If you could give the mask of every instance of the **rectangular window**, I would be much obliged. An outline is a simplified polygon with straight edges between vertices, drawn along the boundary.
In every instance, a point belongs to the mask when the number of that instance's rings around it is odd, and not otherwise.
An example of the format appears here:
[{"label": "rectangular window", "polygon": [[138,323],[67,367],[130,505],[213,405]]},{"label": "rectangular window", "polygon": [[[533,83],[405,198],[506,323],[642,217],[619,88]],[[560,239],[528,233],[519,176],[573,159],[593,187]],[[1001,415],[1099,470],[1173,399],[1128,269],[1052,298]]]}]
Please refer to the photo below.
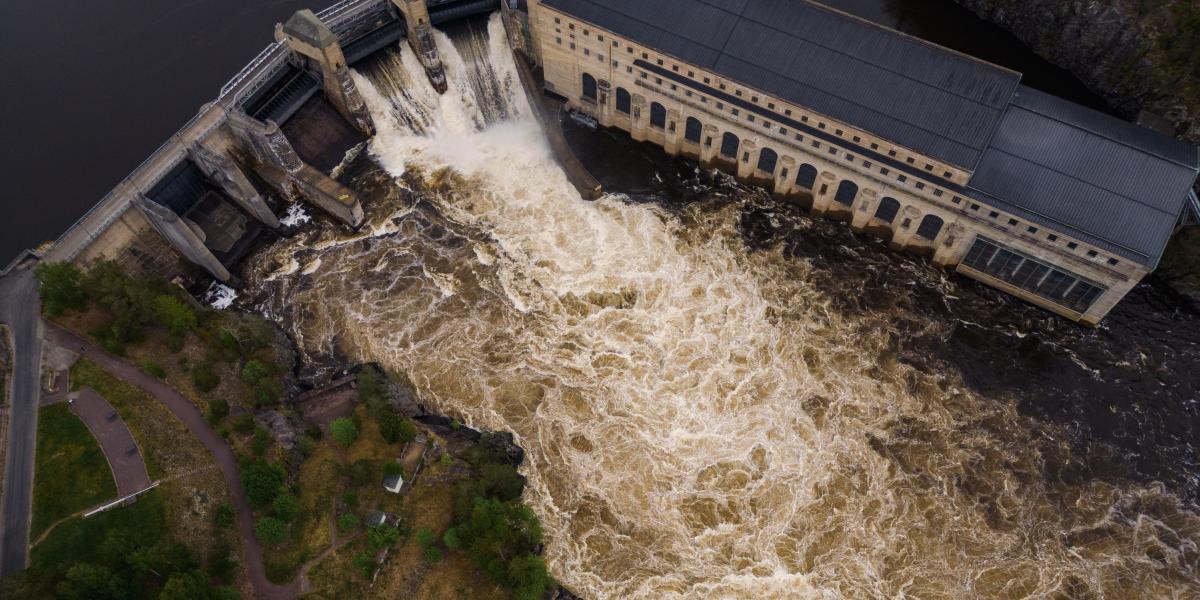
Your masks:
[{"label": "rectangular window", "polygon": [[856,143],[860,143],[861,141],[861,137],[859,136],[855,136],[851,139]]},{"label": "rectangular window", "polygon": [[837,136],[841,136],[843,135],[843,131],[839,129],[837,129],[836,128],[835,133]]},{"label": "rectangular window", "polygon": [[1010,226],[1014,226],[1018,225],[1018,221],[1015,219],[1010,219],[1009,218],[1008,223]]},{"label": "rectangular window", "polygon": [[1119,263],[1118,259],[1114,258],[1109,258],[1107,261],[1110,266],[1117,266]]},{"label": "rectangular window", "polygon": [[1068,249],[1073,250],[1077,249],[1078,245],[1076,242],[1069,242],[1067,245]]},{"label": "rectangular window", "polygon": [[562,39],[563,38],[559,37],[555,39],[558,45],[562,45]]},{"label": "rectangular window", "polygon": [[807,123],[808,121],[808,117],[806,116],[801,116],[801,122]]},{"label": "rectangular window", "polygon": [[1058,236],[1054,234],[1049,234],[1047,237],[1048,240],[1052,242],[1056,242],[1058,240]]},{"label": "rectangular window", "polygon": [[930,164],[926,164],[925,166],[925,170],[932,172],[934,167]]},{"label": "rectangular window", "polygon": [[943,190],[939,189],[935,189],[933,193],[935,197],[940,197],[944,194]]},{"label": "rectangular window", "polygon": [[915,185],[918,190],[924,189],[926,185],[922,182],[918,181]]},{"label": "rectangular window", "polygon": [[768,103],[768,107],[770,110],[774,110],[775,108],[775,104],[773,103]]},{"label": "rectangular window", "polygon": [[993,219],[998,218],[1000,214],[1000,213],[996,211],[993,211],[989,212],[989,217]]},{"label": "rectangular window", "polygon": [[818,124],[818,128],[823,130],[826,128],[826,124],[823,122],[819,122]]},{"label": "rectangular window", "polygon": [[873,150],[878,150],[879,147],[877,143],[871,143],[869,147]]},{"label": "rectangular window", "polygon": [[946,178],[950,178],[952,177],[952,173],[948,171],[947,171],[943,173],[943,177]]},{"label": "rectangular window", "polygon": [[784,114],[789,117],[792,116],[792,111],[789,109],[785,109]]},{"label": "rectangular window", "polygon": [[[602,35],[598,35],[598,38],[597,38],[599,42],[603,42],[604,40],[604,36]],[[615,43],[614,44],[615,46]]]},{"label": "rectangular window", "polygon": [[570,49],[575,50],[576,48],[576,44],[573,42],[571,42],[570,45]]},{"label": "rectangular window", "polygon": [[915,164],[915,158],[910,156],[906,158],[906,162],[909,164]]},{"label": "rectangular window", "polygon": [[888,156],[891,157],[896,157],[897,154],[895,150],[889,150],[888,152]]},{"label": "rectangular window", "polygon": [[973,203],[970,206],[970,210],[974,211],[978,211],[981,205]]},{"label": "rectangular window", "polygon": [[1038,228],[1033,226],[1029,226],[1027,229],[1028,233],[1032,234],[1036,234],[1038,232]]},{"label": "rectangular window", "polygon": [[869,161],[863,161],[862,166],[865,168],[870,168],[872,167],[872,163]]},{"label": "rectangular window", "polygon": [[724,107],[722,102],[717,102],[716,105],[716,109],[719,110],[723,110]]},{"label": "rectangular window", "polygon": [[886,176],[890,174],[890,169],[884,167],[880,169],[881,176],[882,175]]},{"label": "rectangular window", "polygon": [[710,78],[706,77],[703,78],[703,83],[708,84],[710,83]]},{"label": "rectangular window", "polygon": [[586,48],[584,50],[584,54],[585,56],[589,56],[590,54],[590,49]]},{"label": "rectangular window", "polygon": [[898,175],[897,180],[902,183],[906,182],[907,180],[907,176],[905,175]]},{"label": "rectangular window", "polygon": [[736,108],[732,108],[734,109],[731,109],[731,114],[734,116],[738,116],[740,111]]},{"label": "rectangular window", "polygon": [[1089,250],[1087,253],[1087,257],[1091,258],[1095,258],[1098,254],[1098,252],[1094,250]]},{"label": "rectangular window", "polygon": [[837,154],[837,148],[832,146],[831,145],[828,149],[829,154],[836,156]]},{"label": "rectangular window", "polygon": [[779,129],[779,133],[783,135],[787,135],[787,129],[783,127],[780,127]]},{"label": "rectangular window", "polygon": [[814,148],[820,148],[821,145],[819,141],[815,140],[811,141],[811,146]]},{"label": "rectangular window", "polygon": [[961,197],[957,196],[953,196],[952,198],[952,202],[956,204],[961,203],[962,199]]},{"label": "rectangular window", "polygon": [[754,115],[752,114],[750,115],[748,115],[747,120],[752,123],[756,120]]},{"label": "rectangular window", "polygon": [[687,76],[690,78],[694,78],[695,75],[694,72],[689,70]]}]

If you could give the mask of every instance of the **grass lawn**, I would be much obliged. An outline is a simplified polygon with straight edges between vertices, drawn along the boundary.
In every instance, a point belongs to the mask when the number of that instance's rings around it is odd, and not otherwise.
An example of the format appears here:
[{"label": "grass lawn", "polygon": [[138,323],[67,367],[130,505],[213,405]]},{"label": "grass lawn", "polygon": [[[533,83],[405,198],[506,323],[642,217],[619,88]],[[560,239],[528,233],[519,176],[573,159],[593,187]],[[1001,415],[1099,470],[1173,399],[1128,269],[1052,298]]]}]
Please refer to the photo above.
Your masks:
[{"label": "grass lawn", "polygon": [[39,409],[31,539],[35,539],[55,522],[74,513],[97,505],[116,496],[116,487],[109,465],[98,443],[83,422],[71,412],[66,404],[54,404]]}]

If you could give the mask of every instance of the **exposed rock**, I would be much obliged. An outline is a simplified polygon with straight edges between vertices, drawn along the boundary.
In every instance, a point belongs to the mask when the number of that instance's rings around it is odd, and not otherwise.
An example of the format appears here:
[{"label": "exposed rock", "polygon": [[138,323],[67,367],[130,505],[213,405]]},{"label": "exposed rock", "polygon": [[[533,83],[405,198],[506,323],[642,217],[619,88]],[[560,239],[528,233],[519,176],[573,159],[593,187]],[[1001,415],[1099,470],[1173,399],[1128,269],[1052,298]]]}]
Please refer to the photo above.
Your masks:
[{"label": "exposed rock", "polygon": [[1143,109],[1166,117],[1174,126],[1178,136],[1193,141],[1200,141],[1200,4],[1192,0],[978,0],[955,0],[981,17],[1005,27],[1046,59],[1072,72],[1125,116],[1132,119]]},{"label": "exposed rock", "polygon": [[266,410],[255,415],[255,422],[265,428],[280,445],[289,450],[295,447],[296,441],[299,435],[299,429],[285,416],[277,410]]}]

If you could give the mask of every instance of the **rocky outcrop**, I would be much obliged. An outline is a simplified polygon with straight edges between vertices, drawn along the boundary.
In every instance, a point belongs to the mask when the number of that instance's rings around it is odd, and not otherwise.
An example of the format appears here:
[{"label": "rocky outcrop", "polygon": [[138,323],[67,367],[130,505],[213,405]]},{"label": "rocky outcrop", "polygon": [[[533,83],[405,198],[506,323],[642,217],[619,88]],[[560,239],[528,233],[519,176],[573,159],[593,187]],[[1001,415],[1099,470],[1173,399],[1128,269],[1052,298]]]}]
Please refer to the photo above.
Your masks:
[{"label": "rocky outcrop", "polygon": [[955,0],[981,17],[1005,27],[1049,61],[1069,70],[1126,116],[1133,119],[1142,109],[1166,118],[1175,126],[1177,136],[1200,143],[1200,4],[1193,0]]}]

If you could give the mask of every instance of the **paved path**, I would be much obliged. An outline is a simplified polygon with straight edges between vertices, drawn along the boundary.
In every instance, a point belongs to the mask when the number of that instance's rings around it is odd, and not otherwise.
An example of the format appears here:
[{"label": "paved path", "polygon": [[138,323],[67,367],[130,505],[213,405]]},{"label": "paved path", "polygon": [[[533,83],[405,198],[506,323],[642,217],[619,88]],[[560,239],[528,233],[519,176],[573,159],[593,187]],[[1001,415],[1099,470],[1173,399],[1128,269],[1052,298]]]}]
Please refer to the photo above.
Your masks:
[{"label": "paved path", "polygon": [[96,392],[89,388],[83,388],[71,404],[71,409],[87,426],[99,443],[112,471],[116,483],[118,499],[149,488],[151,483],[142,457],[134,439],[125,423],[110,404]]},{"label": "paved path", "polygon": [[112,375],[143,390],[164,404],[212,454],[224,477],[236,510],[238,529],[243,542],[245,566],[256,596],[262,600],[288,599],[298,597],[298,580],[286,586],[274,584],[266,578],[261,548],[254,534],[253,516],[240,480],[237,461],[227,442],[215,432],[198,409],[191,401],[163,382],[145,373],[135,366],[106,353],[94,343],[48,321],[45,325],[47,341],[81,354]]},{"label": "paved path", "polygon": [[9,325],[12,335],[14,359],[7,445],[0,524],[4,533],[0,539],[0,576],[17,572],[26,567],[30,527],[41,366],[41,332],[40,305],[35,278],[30,270],[19,268],[0,279],[0,319]]}]

